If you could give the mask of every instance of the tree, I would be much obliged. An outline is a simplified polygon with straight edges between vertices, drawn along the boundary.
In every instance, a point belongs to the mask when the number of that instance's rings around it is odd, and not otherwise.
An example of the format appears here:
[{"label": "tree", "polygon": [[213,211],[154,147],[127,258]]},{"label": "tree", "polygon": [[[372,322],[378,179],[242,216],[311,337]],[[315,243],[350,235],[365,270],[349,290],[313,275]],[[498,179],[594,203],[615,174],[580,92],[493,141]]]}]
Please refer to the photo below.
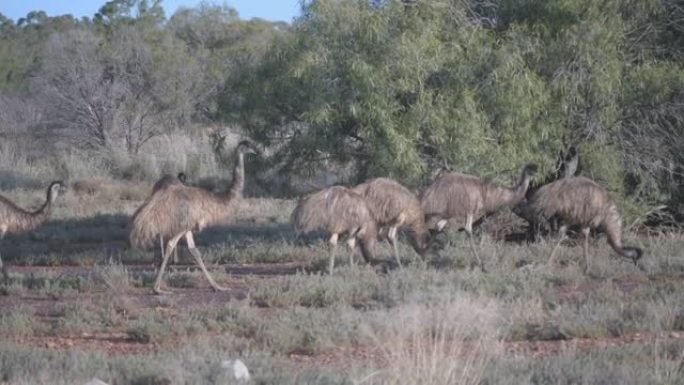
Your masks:
[{"label": "tree", "polygon": [[135,156],[148,140],[188,120],[191,100],[191,90],[196,74],[192,60],[185,57],[182,46],[166,47],[158,57],[134,27],[122,26],[113,33],[109,44],[87,30],[77,30],[53,36],[46,47],[51,60],[45,64],[35,83],[36,88],[51,119],[60,126],[66,129],[79,146],[89,149],[115,151]]},{"label": "tree", "polygon": [[279,147],[274,159],[289,169],[309,170],[302,164],[356,164],[358,180],[373,175],[393,175],[413,185],[424,178],[430,168],[446,163],[463,170],[487,174],[535,159],[534,153],[549,126],[538,122],[549,98],[547,86],[528,67],[523,59],[524,51],[516,44],[499,45],[496,38],[480,25],[463,3],[421,2],[408,6],[395,2],[386,3],[317,1],[309,4],[295,25],[293,38],[278,40],[263,62],[252,69],[237,73],[230,87],[241,92],[224,98],[223,105],[227,118],[239,122],[261,141]]}]

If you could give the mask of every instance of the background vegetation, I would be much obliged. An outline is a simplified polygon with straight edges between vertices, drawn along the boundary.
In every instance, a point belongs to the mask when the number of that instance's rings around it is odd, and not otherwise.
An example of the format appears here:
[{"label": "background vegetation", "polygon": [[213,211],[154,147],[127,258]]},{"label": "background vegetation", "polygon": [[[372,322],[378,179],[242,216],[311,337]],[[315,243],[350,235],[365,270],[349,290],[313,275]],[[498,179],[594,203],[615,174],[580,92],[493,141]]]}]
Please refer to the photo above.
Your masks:
[{"label": "background vegetation", "polygon": [[559,151],[574,143],[582,149],[584,174],[598,180],[621,199],[629,219],[643,219],[655,207],[668,206],[668,213],[682,216],[684,202],[684,7],[676,0],[591,0],[304,1],[301,15],[291,24],[241,19],[233,8],[207,3],[166,16],[158,0],[109,0],[93,17],[49,16],[38,10],[16,21],[0,16],[0,172],[3,188],[19,187],[32,180],[89,176],[147,179],[182,169],[197,177],[220,174],[224,168],[212,156],[210,134],[217,131],[249,135],[268,148],[267,157],[253,169],[271,194],[290,195],[335,182],[350,183],[375,175],[390,175],[415,188],[426,182],[435,168],[444,166],[508,182],[522,164],[533,160],[549,172]]}]

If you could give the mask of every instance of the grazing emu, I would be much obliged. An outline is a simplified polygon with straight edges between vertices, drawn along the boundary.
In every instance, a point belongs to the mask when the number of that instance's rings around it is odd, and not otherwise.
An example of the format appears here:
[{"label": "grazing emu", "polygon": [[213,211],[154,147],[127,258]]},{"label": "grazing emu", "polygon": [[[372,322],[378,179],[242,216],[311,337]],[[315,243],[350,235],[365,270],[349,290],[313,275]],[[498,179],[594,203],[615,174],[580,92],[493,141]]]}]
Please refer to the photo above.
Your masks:
[{"label": "grazing emu", "polygon": [[[38,210],[31,212],[24,210],[16,205],[8,199],[0,195],[0,241],[4,238],[5,234],[12,233],[18,233],[33,230],[48,220],[51,214],[52,205],[60,193],[63,193],[65,189],[63,182],[59,181],[52,181],[47,190],[47,197],[46,201]],[[7,278],[7,271],[0,257],[0,269],[2,269],[3,275]]]},{"label": "grazing emu", "polygon": [[[534,214],[529,207],[529,203],[535,193],[543,186],[555,181],[576,176],[579,174],[579,154],[574,146],[570,146],[566,154],[561,153],[558,159],[556,167],[553,172],[549,174],[541,181],[531,184],[526,193],[525,199],[513,208],[512,211],[521,218],[528,222],[527,240],[530,242],[535,240],[540,235],[542,222],[535,218]],[[558,217],[549,218],[549,224],[552,231],[558,229]]]},{"label": "grazing emu", "polygon": [[162,278],[169,258],[181,238],[185,238],[189,251],[193,256],[211,285],[217,291],[226,290],[218,285],[209,274],[194,243],[193,231],[200,231],[208,225],[222,222],[231,217],[242,197],[245,177],[244,172],[244,154],[257,152],[251,143],[247,141],[243,141],[238,144],[236,151],[236,163],[234,168],[232,185],[228,191],[217,194],[197,187],[187,186],[181,183],[171,183],[161,188],[150,196],[136,212],[132,218],[129,236],[129,241],[132,247],[137,248],[145,247],[151,244],[153,240],[161,236],[167,240],[162,262],[153,289],[155,293],[160,294],[166,292],[161,289]]},{"label": "grazing emu", "polygon": [[374,259],[374,248],[377,237],[377,227],[364,198],[350,189],[340,186],[333,186],[314,193],[300,200],[292,214],[291,219],[297,233],[305,233],[318,230],[327,232],[330,236],[329,241],[329,275],[333,274],[334,263],[338,239],[340,235],[348,234],[348,245],[350,249],[350,264],[353,264],[353,259],[358,241],[360,245],[362,256],[370,264]]},{"label": "grazing emu", "polygon": [[378,226],[389,226],[388,239],[394,250],[397,263],[401,267],[396,238],[398,229],[404,229],[408,231],[409,240],[414,250],[423,258],[433,245],[429,245],[429,235],[419,200],[412,192],[394,180],[386,178],[376,178],[355,186],[353,191],[363,196],[374,220]]},{"label": "grazing emu", "polygon": [[438,177],[423,193],[421,199],[421,205],[429,228],[434,228],[438,231],[442,231],[448,222],[456,223],[467,232],[471,249],[477,260],[480,267],[484,272],[484,267],[474,247],[472,239],[472,225],[485,215],[494,212],[503,207],[516,205],[524,199],[532,177],[538,167],[533,164],[527,164],[523,169],[521,176],[517,185],[510,188],[499,187],[490,184],[477,177],[453,172],[442,172]]},{"label": "grazing emu", "polygon": [[588,240],[590,229],[595,228],[606,232],[609,245],[620,255],[630,259],[636,264],[643,254],[641,248],[623,246],[621,242],[621,219],[617,207],[605,189],[592,180],[584,177],[572,177],[559,180],[541,187],[533,196],[529,204],[531,211],[537,219],[548,219],[557,215],[563,222],[559,230],[559,239],[553,250],[549,259],[549,265],[553,264],[553,259],[557,249],[565,237],[568,225],[579,225],[584,238],[583,252],[584,256],[584,270],[588,272]]}]

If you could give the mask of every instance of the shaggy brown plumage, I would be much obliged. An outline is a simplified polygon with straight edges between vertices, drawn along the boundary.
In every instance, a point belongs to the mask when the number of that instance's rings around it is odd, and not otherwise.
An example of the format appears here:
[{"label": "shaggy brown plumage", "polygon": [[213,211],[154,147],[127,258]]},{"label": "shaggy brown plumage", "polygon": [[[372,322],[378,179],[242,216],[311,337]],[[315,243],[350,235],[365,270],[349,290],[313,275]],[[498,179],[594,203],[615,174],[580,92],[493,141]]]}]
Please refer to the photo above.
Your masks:
[{"label": "shaggy brown plumage", "polygon": [[236,164],[234,169],[232,185],[228,191],[218,194],[200,188],[183,185],[180,181],[162,184],[143,204],[134,214],[131,221],[129,236],[130,245],[135,248],[149,247],[159,236],[167,240],[162,263],[154,287],[154,292],[161,293],[161,281],[168,259],[181,237],[185,237],[189,250],[215,290],[225,290],[217,285],[207,271],[194,243],[192,232],[199,231],[210,225],[224,222],[233,215],[242,196],[242,191],[244,187],[244,154],[256,152],[248,141],[242,141],[236,149]]},{"label": "shaggy brown plumage", "polygon": [[[160,190],[168,187],[172,185],[188,185],[187,178],[185,174],[180,172],[175,176],[168,174],[163,175],[153,186],[152,190],[152,194],[153,194]],[[159,234],[159,239],[160,251],[159,256],[155,255],[155,263],[159,268],[163,262],[164,250],[164,238],[162,234]],[[174,248],[173,254],[171,258],[172,264],[178,264],[179,260],[178,255],[178,248]],[[138,214],[136,213],[138,212],[134,213],[134,217]]]},{"label": "shaggy brown plumage", "polygon": [[406,230],[412,247],[419,255],[423,256],[427,253],[429,236],[420,202],[416,196],[404,186],[389,178],[375,178],[353,187],[353,191],[364,197],[373,218],[378,226],[389,226],[388,238],[394,250],[397,261],[401,267],[397,248],[396,237],[398,229]]},{"label": "shaggy brown plumage", "polygon": [[[557,180],[573,177],[578,175],[579,171],[579,153],[575,147],[571,145],[566,154],[560,153],[557,163],[556,168],[541,181],[531,184],[526,193],[526,198],[512,209],[514,213],[528,222],[528,229],[527,233],[528,243],[539,237],[546,221],[542,221],[535,218],[534,214],[530,208],[529,203],[533,196],[541,187]],[[548,224],[552,230],[558,229],[558,217],[549,218]]]},{"label": "shaggy brown plumage", "polygon": [[300,200],[298,204],[292,213],[291,219],[296,231],[301,234],[319,230],[329,233],[330,255],[329,272],[332,276],[337,243],[339,236],[346,234],[349,236],[350,258],[352,264],[357,240],[360,245],[362,255],[367,262],[372,262],[374,258],[374,248],[377,236],[377,226],[363,197],[350,189],[340,186],[333,186],[314,193]]},{"label": "shaggy brown plumage", "polygon": [[456,223],[460,227],[465,227],[467,231],[471,231],[472,224],[486,214],[494,212],[503,207],[515,205],[523,199],[533,174],[536,170],[536,165],[526,165],[517,185],[511,188],[506,188],[492,185],[475,176],[451,172],[443,172],[423,193],[421,199],[421,206],[430,226],[437,226],[441,229],[446,225],[445,221]]},{"label": "shaggy brown plumage", "polygon": [[585,270],[588,270],[588,240],[590,229],[595,228],[606,232],[609,245],[621,256],[632,259],[635,264],[644,252],[640,248],[623,246],[621,242],[621,219],[616,205],[606,190],[594,181],[584,177],[572,177],[559,180],[541,187],[533,196],[529,206],[537,219],[547,219],[557,215],[564,221],[560,231],[560,238],[548,263],[552,263],[556,249],[564,237],[567,226],[572,225],[580,225],[584,237],[584,262]]},{"label": "shaggy brown plumage", "polygon": [[443,230],[447,223],[453,223],[467,232],[472,251],[476,256],[482,269],[482,264],[472,244],[472,224],[487,214],[492,213],[504,207],[514,206],[523,200],[533,174],[537,171],[537,165],[529,164],[524,167],[521,176],[517,185],[511,188],[506,188],[492,185],[475,176],[452,172],[443,172],[438,177],[423,193],[421,199],[421,205],[429,228],[434,228],[439,231]]},{"label": "shaggy brown plumage", "polygon": [[[45,203],[38,209],[32,212],[22,209],[5,197],[0,196],[0,240],[2,240],[5,234],[16,233],[33,230],[48,220],[51,214],[52,205],[58,196],[64,189],[64,184],[60,181],[52,181],[47,190],[47,197]],[[6,270],[0,257],[0,267],[6,276]]]}]

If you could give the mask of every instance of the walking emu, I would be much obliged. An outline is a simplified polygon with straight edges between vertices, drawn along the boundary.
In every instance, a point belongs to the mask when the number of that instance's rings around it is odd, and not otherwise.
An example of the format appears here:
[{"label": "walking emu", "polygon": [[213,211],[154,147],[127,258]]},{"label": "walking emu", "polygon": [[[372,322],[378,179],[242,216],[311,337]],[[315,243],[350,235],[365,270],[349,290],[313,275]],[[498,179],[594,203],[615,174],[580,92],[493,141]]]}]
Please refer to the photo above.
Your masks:
[{"label": "walking emu", "polygon": [[599,229],[606,232],[609,245],[620,255],[630,259],[636,264],[643,254],[641,248],[624,246],[621,242],[621,219],[617,207],[605,189],[592,180],[584,177],[572,177],[559,180],[541,187],[533,196],[530,202],[530,209],[537,219],[547,219],[558,215],[563,222],[559,230],[559,239],[552,252],[548,264],[552,264],[557,249],[565,237],[567,228],[571,225],[579,225],[584,238],[583,252],[584,256],[584,271],[588,272],[588,238],[592,228]]},{"label": "walking emu", "polygon": [[162,278],[169,258],[181,238],[185,238],[189,251],[193,256],[212,287],[218,291],[226,290],[218,285],[209,274],[194,243],[193,232],[200,231],[208,225],[222,222],[232,216],[239,201],[242,197],[245,177],[244,172],[244,155],[248,153],[256,153],[254,146],[248,141],[243,141],[238,144],[236,151],[236,161],[233,173],[233,179],[231,187],[224,193],[213,193],[197,187],[187,186],[181,183],[171,183],[164,186],[151,195],[132,217],[129,236],[129,241],[132,247],[139,248],[149,246],[158,236],[166,239],[166,248],[163,252],[163,260],[152,290],[159,295],[167,291],[161,289]]},{"label": "walking emu", "polygon": [[[185,173],[180,172],[175,176],[168,174],[162,176],[153,186],[152,190],[152,194],[154,194],[158,191],[172,185],[189,185],[187,181],[187,177]],[[159,233],[159,238],[160,252],[159,256],[155,255],[155,265],[160,266],[163,261],[164,249],[164,243],[163,236]],[[172,264],[178,264],[178,249],[176,248],[173,252],[172,259]],[[134,214],[134,218],[137,214],[137,210]],[[139,210],[145,206],[141,206],[138,210]]]},{"label": "walking emu", "polygon": [[341,235],[348,234],[347,242],[350,249],[350,264],[352,264],[358,241],[360,245],[362,256],[370,264],[374,259],[374,248],[377,237],[377,226],[363,197],[350,189],[340,186],[333,186],[314,193],[301,200],[293,211],[291,219],[297,233],[305,233],[318,230],[327,232],[330,236],[329,241],[329,275],[333,274],[334,263],[338,239]]},{"label": "walking emu", "polygon": [[464,228],[468,236],[470,247],[478,262],[480,267],[484,272],[484,267],[474,247],[472,239],[472,225],[485,215],[496,211],[503,207],[516,205],[524,199],[532,177],[537,170],[537,165],[529,164],[523,168],[518,184],[510,188],[494,186],[475,176],[452,172],[442,172],[437,178],[423,193],[421,199],[421,205],[429,228],[434,228],[438,231],[442,231],[449,222],[458,224],[459,228]]},{"label": "walking emu", "polygon": [[[540,234],[542,229],[542,221],[536,219],[534,213],[530,210],[529,203],[536,192],[543,186],[558,180],[577,176],[579,172],[579,154],[575,146],[570,146],[566,154],[561,153],[558,159],[556,168],[542,180],[536,183],[531,183],[525,195],[525,199],[513,208],[512,211],[521,218],[528,222],[527,238],[528,242],[534,241]],[[558,228],[558,218],[554,217],[549,219],[548,223],[553,232]]]},{"label": "walking emu", "polygon": [[353,191],[364,197],[373,218],[378,226],[388,226],[388,239],[393,248],[397,263],[401,267],[400,259],[397,246],[397,230],[402,229],[408,230],[409,241],[414,250],[423,258],[432,246],[429,242],[429,234],[419,200],[414,194],[401,184],[389,178],[375,178],[353,187]]},{"label": "walking emu", "polygon": [[[63,182],[59,181],[52,181],[47,190],[47,198],[44,204],[38,210],[31,212],[24,210],[16,205],[8,199],[0,195],[0,241],[4,238],[5,234],[12,233],[18,233],[33,230],[48,220],[51,214],[52,205],[57,198],[59,194],[64,192],[65,188]],[[7,276],[6,268],[3,263],[0,257],[0,269],[2,269],[3,275]]]}]

